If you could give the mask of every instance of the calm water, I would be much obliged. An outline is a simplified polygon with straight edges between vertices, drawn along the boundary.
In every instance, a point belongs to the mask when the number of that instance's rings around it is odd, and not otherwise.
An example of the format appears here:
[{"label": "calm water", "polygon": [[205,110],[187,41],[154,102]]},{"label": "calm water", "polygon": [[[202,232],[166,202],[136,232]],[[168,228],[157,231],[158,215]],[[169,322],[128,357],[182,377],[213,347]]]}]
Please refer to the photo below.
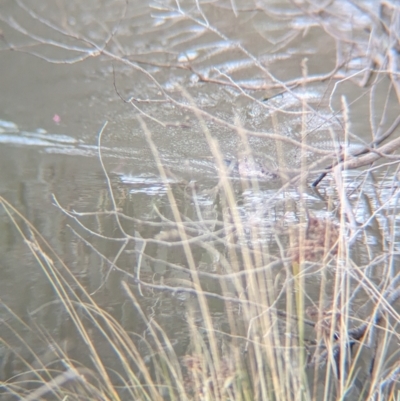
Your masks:
[{"label": "calm water", "polygon": [[[221,34],[207,33],[200,20],[178,19],[173,12],[153,9],[143,2],[123,2],[91,1],[86,5],[33,2],[29,13],[22,3],[4,2],[0,27],[5,39],[0,44],[0,195],[30,221],[100,305],[115,316],[126,329],[140,333],[145,329],[134,313],[121,287],[121,280],[130,282],[145,310],[153,310],[181,355],[186,351],[185,317],[188,295],[138,288],[124,272],[134,275],[140,262],[142,280],[158,284],[164,282],[173,284],[191,278],[184,270],[171,269],[169,263],[186,268],[187,262],[181,248],[158,245],[151,241],[169,229],[168,220],[173,220],[166,184],[161,177],[147,137],[137,117],[139,107],[163,164],[169,174],[169,183],[182,213],[191,221],[215,220],[221,213],[219,201],[213,189],[217,183],[218,170],[204,132],[204,123],[218,142],[223,156],[228,162],[238,159],[245,148],[233,125],[259,133],[249,138],[249,146],[276,172],[278,166],[287,168],[289,178],[304,160],[290,141],[277,148],[275,138],[259,134],[277,134],[296,140],[303,138],[323,152],[333,149],[332,135],[344,144],[342,116],[338,115],[342,96],[346,96],[350,108],[351,132],[360,139],[351,138],[352,147],[370,141],[370,91],[351,80],[341,83],[339,78],[297,86],[285,93],[276,82],[302,78],[302,59],[307,58],[307,75],[327,74],[335,68],[338,51],[332,38],[299,13],[294,17],[276,20],[260,11],[240,12],[238,18],[223,7],[204,6],[211,23]],[[33,326],[43,327],[54,340],[70,340],[72,354],[80,358],[81,345],[47,278],[5,212],[0,209],[0,247],[2,255],[0,269],[1,318],[24,336],[26,342],[39,348],[38,355],[46,352],[36,333],[22,327],[12,316],[12,312]],[[297,183],[280,191],[282,179],[262,180],[258,193],[235,186],[239,210],[251,227],[258,224],[263,238],[272,238],[277,221],[297,221],[300,198],[318,216],[326,216],[333,179],[328,177],[316,192],[309,187],[301,194]],[[84,213],[109,211],[114,208],[106,178],[112,187],[116,208],[136,220],[121,220],[123,231],[137,239],[121,249],[123,236],[115,217],[103,214],[80,217],[79,221],[98,235],[91,234],[55,205],[56,201],[66,210]],[[379,119],[383,102],[393,103],[384,124],[389,125],[398,111],[386,81],[382,78],[375,90],[373,118]],[[196,262],[203,271],[213,271],[217,262],[201,247],[193,247]],[[23,347],[10,328],[1,328],[4,341],[22,351]],[[368,233],[371,252],[379,252],[381,244],[376,230]],[[100,161],[97,135],[106,120],[107,125],[102,135],[101,154],[106,174]],[[389,175],[384,182],[383,197],[391,193],[394,177]],[[94,43],[105,48],[105,54],[91,57]],[[194,103],[212,118],[207,119],[189,109]],[[276,13],[290,12],[291,6],[276,2]],[[218,291],[215,281],[203,279],[208,291]],[[368,209],[360,202],[357,214],[361,220]],[[210,306],[217,317],[221,312],[221,306],[216,302]],[[306,158],[310,163],[322,155],[306,153]],[[246,91],[240,91],[227,76],[242,84]],[[29,35],[19,32],[13,21],[27,29]],[[258,59],[276,81],[254,63]],[[350,172],[345,178],[351,183],[358,174]],[[117,257],[118,272],[108,264]],[[237,46],[238,42],[250,52],[245,56]],[[12,370],[2,372],[3,378],[19,368],[17,363]],[[304,121],[301,113],[307,105],[309,114]],[[356,256],[362,262],[370,257],[362,253]],[[302,24],[311,26],[305,34],[301,33]],[[60,31],[77,33],[76,37],[68,37]],[[155,259],[138,257],[144,248],[146,255]],[[318,297],[320,292],[313,294],[310,280],[310,297]],[[289,211],[287,200],[295,205]],[[372,186],[365,185],[367,196]],[[163,91],[171,98],[167,103]],[[61,28],[56,32],[52,23]]]}]

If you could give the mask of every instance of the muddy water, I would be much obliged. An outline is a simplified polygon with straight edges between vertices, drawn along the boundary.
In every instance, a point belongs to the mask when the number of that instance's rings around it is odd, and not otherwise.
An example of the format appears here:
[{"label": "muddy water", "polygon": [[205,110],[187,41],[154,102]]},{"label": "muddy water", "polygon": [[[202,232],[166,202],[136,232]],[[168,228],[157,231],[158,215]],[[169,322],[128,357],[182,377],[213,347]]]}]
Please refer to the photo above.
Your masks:
[{"label": "muddy water", "polygon": [[[116,316],[126,329],[140,332],[146,329],[132,311],[121,287],[121,279],[130,282],[146,310],[153,310],[181,354],[185,352],[187,341],[184,330],[186,295],[159,294],[133,286],[132,277],[136,274],[139,262],[143,281],[190,279],[184,271],[170,271],[167,262],[186,267],[184,252],[150,242],[168,228],[168,224],[146,225],[137,221],[159,223],[172,218],[166,184],[162,179],[147,135],[137,118],[139,106],[163,165],[168,169],[170,185],[184,214],[195,221],[200,218],[214,220],[219,212],[212,190],[217,183],[218,170],[204,132],[206,127],[219,143],[223,158],[229,161],[240,159],[244,146],[234,125],[259,133],[276,133],[298,141],[303,137],[322,152],[333,149],[332,131],[338,141],[343,141],[343,121],[337,113],[343,94],[349,103],[352,132],[360,138],[351,142],[370,141],[369,101],[365,90],[352,81],[339,83],[339,79],[307,84],[285,92],[277,83],[316,74],[327,74],[335,68],[337,52],[333,39],[304,16],[272,20],[259,10],[239,13],[238,17],[222,8],[206,6],[209,23],[218,27],[221,34],[203,33],[204,24],[188,19],[181,21],[172,11],[154,10],[142,2],[111,2],[92,2],[83,8],[69,4],[47,5],[39,1],[28,10],[20,3],[8,2],[3,5],[0,80],[0,195],[28,219],[101,306]],[[27,342],[39,347],[38,355],[47,350],[35,333],[15,323],[5,306],[22,319],[45,328],[56,342],[68,339],[75,356],[79,355],[80,346],[49,281],[3,209],[0,224],[1,247],[0,292],[3,306],[0,317],[22,332]],[[261,227],[267,236],[273,225],[287,215],[287,198],[295,205],[290,211],[294,220],[299,199],[305,199],[308,208],[318,215],[326,216],[332,178],[322,181],[319,194],[308,188],[300,195],[297,184],[276,195],[282,184],[277,164],[291,171],[301,165],[298,149],[285,142],[279,151],[273,138],[255,134],[247,139],[258,158],[261,154],[278,179],[262,179],[258,194],[241,189],[236,192],[241,213],[249,220],[269,220]],[[117,209],[138,220],[121,222],[124,233],[114,217],[103,214],[79,217],[86,229],[60,209],[82,213],[110,211],[114,202]],[[207,270],[215,267],[207,252],[200,248],[193,251],[197,264]],[[388,85],[382,80],[373,98],[376,104],[384,103],[388,94]],[[235,45],[239,41],[269,72],[261,72],[250,55],[244,57]],[[194,103],[213,118],[203,119],[187,107]],[[23,349],[10,330],[3,330],[5,341]],[[120,240],[128,234],[137,239],[123,249]],[[275,12],[283,14],[294,10],[277,2]],[[91,43],[104,44],[104,55],[88,54],[97,50]],[[296,28],[309,23],[309,31],[296,35]],[[305,121],[300,113],[307,104],[311,117]],[[100,154],[98,149],[99,132],[105,121]],[[241,83],[247,91],[239,90],[226,76]],[[145,253],[151,258],[138,259],[146,239]],[[204,285],[211,292],[215,284],[211,280]],[[387,126],[396,110],[389,109]],[[117,256],[117,271],[109,265]],[[219,314],[221,305],[215,303],[213,312]],[[285,37],[291,34],[294,38],[285,46]],[[307,72],[300,66],[307,57]],[[77,35],[68,38],[62,31]],[[24,233],[29,239],[31,235],[25,227]],[[125,102],[132,97],[141,101]],[[316,155],[307,155],[312,163]],[[18,29],[13,20],[26,30]],[[171,98],[166,102],[163,91]]]}]

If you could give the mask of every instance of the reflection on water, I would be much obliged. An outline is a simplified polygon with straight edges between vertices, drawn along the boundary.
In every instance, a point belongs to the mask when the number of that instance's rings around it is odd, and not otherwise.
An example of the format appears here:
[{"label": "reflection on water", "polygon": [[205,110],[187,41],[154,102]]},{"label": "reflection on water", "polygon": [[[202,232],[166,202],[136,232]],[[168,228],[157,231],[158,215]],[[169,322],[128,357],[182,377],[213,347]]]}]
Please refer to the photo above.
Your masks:
[{"label": "reflection on water", "polygon": [[[99,353],[115,384],[122,384],[122,367],[106,336],[80,304],[94,302],[122,326],[148,365],[157,340],[131,299],[136,299],[144,314],[161,326],[179,357],[191,349],[188,320],[207,332],[195,293],[199,283],[207,294],[213,327],[219,334],[229,332],[235,319],[248,326],[248,333],[238,324],[238,338],[246,339],[256,318],[236,301],[245,299],[260,304],[271,296],[261,284],[268,281],[278,294],[270,305],[290,314],[292,294],[299,294],[296,271],[303,259],[301,277],[306,304],[318,305],[323,291],[330,300],[337,295],[338,271],[346,271],[352,319],[367,317],[377,301],[372,295],[386,286],[380,281],[387,266],[394,266],[398,243],[398,160],[390,159],[387,165],[367,173],[357,170],[344,172],[340,179],[329,173],[316,190],[307,185],[345,149],[351,151],[370,142],[371,128],[383,133],[399,113],[393,88],[383,76],[375,81],[373,90],[356,84],[371,78],[362,74],[365,46],[368,15],[346,2],[333,2],[331,11],[308,14],[278,3],[267,12],[257,8],[240,12],[218,4],[204,4],[204,14],[158,9],[133,3],[97,1],[76,10],[66,1],[64,10],[32,3],[28,12],[23,2],[6,3],[4,21],[1,65],[0,134],[0,195],[33,224],[27,226],[8,205],[0,210],[0,276],[1,312],[0,380],[8,380],[16,374],[45,366],[64,372],[67,356],[95,372],[95,363],[87,351],[88,343],[101,344]],[[84,337],[63,299],[72,298],[77,316],[86,321],[89,340]],[[341,35],[354,27],[359,36],[351,51]],[[294,327],[281,327],[276,323],[285,342],[296,338]],[[350,26],[339,8],[342,3],[355,14]],[[321,305],[319,326],[335,314]],[[108,121],[99,152],[98,131]],[[33,29],[25,35],[13,21]],[[343,207],[345,192],[352,207]],[[51,63],[26,55],[33,52]],[[343,59],[354,57],[346,70]],[[315,338],[315,332],[305,329],[307,336]],[[24,52],[11,53],[9,46]],[[229,293],[229,303],[220,299]],[[28,373],[20,381],[32,380]],[[391,279],[398,273],[391,267]],[[366,276],[370,287],[362,286]],[[200,17],[209,16],[207,24]]]}]

